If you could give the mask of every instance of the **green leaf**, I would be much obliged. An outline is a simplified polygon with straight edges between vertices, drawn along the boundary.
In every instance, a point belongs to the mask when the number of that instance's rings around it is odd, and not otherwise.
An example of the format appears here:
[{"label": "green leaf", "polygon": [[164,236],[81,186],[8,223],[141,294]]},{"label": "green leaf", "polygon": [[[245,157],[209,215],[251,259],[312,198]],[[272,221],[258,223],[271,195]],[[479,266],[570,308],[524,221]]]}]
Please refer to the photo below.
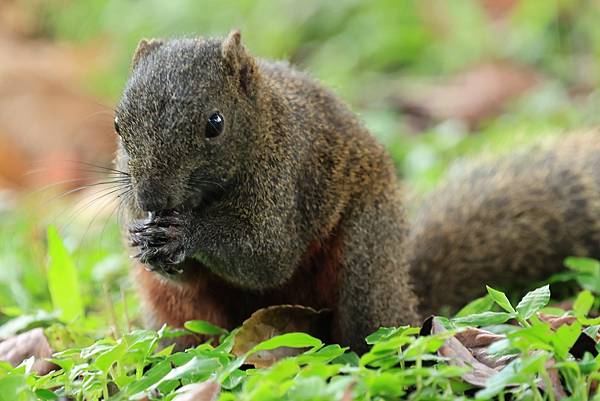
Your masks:
[{"label": "green leaf", "polygon": [[316,348],[323,345],[322,341],[305,333],[296,332],[286,333],[269,339],[258,344],[247,353],[250,354],[258,351],[271,350],[281,347],[300,348],[310,347],[311,348]]},{"label": "green leaf", "polygon": [[581,334],[581,324],[576,322],[571,325],[563,325],[558,328],[555,332],[555,336],[552,336],[551,341],[554,346],[556,355],[561,359],[564,360],[567,358],[569,350],[575,343]]},{"label": "green leaf", "polygon": [[510,319],[513,315],[509,313],[503,312],[482,312],[484,313],[475,314],[458,318],[452,319],[455,324],[473,326],[485,326],[497,324],[501,324],[505,322]]},{"label": "green leaf", "polygon": [[84,309],[80,291],[77,271],[72,259],[62,241],[55,227],[51,226],[48,229],[48,248],[50,260],[47,270],[47,277],[49,290],[54,308],[60,310],[62,320],[67,321],[71,321],[84,315]]},{"label": "green leaf", "polygon": [[26,314],[19,316],[7,321],[7,322],[0,326],[0,338],[7,338],[13,335],[39,327],[49,326],[51,323],[58,322],[58,317],[55,312],[51,313],[44,311],[38,311],[34,314],[30,315]]},{"label": "green leaf", "polygon": [[227,334],[227,330],[221,328],[210,323],[206,321],[200,320],[189,321],[185,322],[184,326],[186,329],[195,333],[209,335],[218,335]]},{"label": "green leaf", "polygon": [[578,272],[592,274],[597,276],[600,272],[600,262],[594,259],[582,257],[569,257],[564,260],[564,265],[570,269]]},{"label": "green leaf", "polygon": [[517,313],[506,296],[503,292],[496,290],[488,286],[486,286],[488,293],[492,298],[501,308],[510,313]]},{"label": "green leaf", "polygon": [[415,335],[419,333],[420,329],[418,328],[407,326],[402,326],[400,327],[392,327],[390,328],[386,327],[382,327],[373,333],[367,336],[366,339],[367,344],[373,345],[379,342],[385,341],[395,336],[400,335]]},{"label": "green leaf", "polygon": [[[166,382],[173,381],[178,381],[184,379],[188,379],[194,381],[198,381],[206,379],[211,374],[223,366],[215,359],[205,359],[197,357],[194,357],[183,365],[170,370],[166,375],[149,387],[149,389],[154,389]],[[158,370],[157,376],[162,372]]]},{"label": "green leaf", "polygon": [[414,360],[423,356],[423,355],[432,353],[437,351],[444,343],[447,339],[453,336],[452,332],[447,331],[439,334],[427,336],[423,336],[419,337],[403,351],[403,358],[406,360]]},{"label": "green leaf", "polygon": [[494,303],[494,299],[488,294],[488,295],[478,298],[470,302],[457,313],[456,313],[455,317],[463,317],[469,315],[476,314],[488,311],[491,309]]},{"label": "green leaf", "polygon": [[126,344],[121,340],[117,345],[110,347],[106,350],[98,354],[95,358],[96,358],[92,365],[98,369],[103,372],[107,372],[112,365],[116,362],[120,360],[125,354],[127,350]]},{"label": "green leaf", "polygon": [[154,385],[167,375],[173,369],[169,361],[162,361],[154,366],[146,372],[142,378],[133,382],[123,389],[123,393],[126,394],[131,395],[143,392],[144,391]]},{"label": "green leaf", "polygon": [[545,285],[528,293],[524,296],[516,307],[517,312],[519,316],[523,319],[528,319],[539,310],[549,303],[550,297],[550,292],[549,285]]},{"label": "green leaf", "polygon": [[28,387],[24,376],[18,375],[12,375],[0,379],[0,401],[35,401],[36,398]]},{"label": "green leaf", "polygon": [[42,400],[47,400],[49,401],[53,400],[57,400],[59,397],[53,392],[49,390],[45,389],[39,389],[35,391],[35,395]]},{"label": "green leaf", "polygon": [[518,373],[521,369],[522,365],[521,359],[515,359],[506,366],[500,371],[489,378],[486,382],[485,388],[476,393],[477,398],[488,399],[493,397],[502,391],[510,384],[518,378]]},{"label": "green leaf", "polygon": [[586,316],[590,310],[594,303],[595,299],[591,292],[587,290],[583,290],[585,291],[580,292],[577,297],[573,305],[573,312],[578,318],[582,318]]}]

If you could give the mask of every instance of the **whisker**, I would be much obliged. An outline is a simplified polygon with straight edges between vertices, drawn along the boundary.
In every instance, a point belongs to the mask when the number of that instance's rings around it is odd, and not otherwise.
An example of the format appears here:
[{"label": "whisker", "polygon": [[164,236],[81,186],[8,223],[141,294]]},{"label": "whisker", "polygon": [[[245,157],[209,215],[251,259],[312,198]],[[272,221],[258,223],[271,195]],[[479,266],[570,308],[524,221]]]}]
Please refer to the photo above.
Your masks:
[{"label": "whisker", "polygon": [[124,179],[120,179],[118,180],[107,181],[88,184],[83,185],[69,190],[59,194],[49,199],[47,202],[55,201],[56,200],[61,199],[71,194],[90,188],[94,188],[98,186],[105,185],[117,184],[116,186],[104,188],[104,189],[108,189],[117,187],[129,184],[128,180]]},{"label": "whisker", "polygon": [[[80,214],[96,202],[114,193],[124,189],[123,185],[116,187],[104,188],[97,192],[103,192],[100,194],[97,193],[95,197],[84,204],[75,208],[71,213],[71,217],[69,217],[67,222],[65,226],[66,227],[70,226],[74,221],[78,214]],[[61,212],[56,218],[60,217],[62,214]],[[85,203],[85,200],[80,201]]]},{"label": "whisker", "polygon": [[[98,217],[106,207],[110,205],[113,199],[105,197],[111,193],[102,196],[104,202],[94,215],[88,224],[84,233],[82,236],[78,246],[79,247],[84,243],[85,239],[91,228],[93,223],[95,222]],[[107,218],[103,227],[100,236],[101,240],[103,235],[107,224],[110,219],[116,208],[116,206]],[[124,188],[124,190],[128,190],[128,188]]]},{"label": "whisker", "polygon": [[119,202],[117,206],[117,222],[119,225],[124,216],[123,215],[125,212],[125,208],[127,204],[131,199],[133,196],[133,189],[131,186],[124,194],[120,194],[116,197],[120,197]]},{"label": "whisker", "polygon": [[104,238],[104,234],[107,227],[112,217],[115,213],[116,210],[117,212],[117,225],[119,222],[119,212],[121,209],[121,207],[123,199],[122,200],[123,195],[128,193],[133,190],[131,189],[133,188],[125,188],[124,191],[123,191],[116,195],[116,197],[118,200],[117,204],[106,219],[100,234],[100,242]]},{"label": "whisker", "polygon": [[110,171],[126,176],[130,176],[130,174],[126,172],[113,168],[97,165],[92,163],[74,160],[65,160],[67,161],[76,164],[84,165],[89,167],[93,167],[102,171]]},{"label": "whisker", "polygon": [[[124,178],[129,176],[122,173],[119,173],[97,169],[85,168],[77,167],[74,171],[78,173],[88,173],[91,175],[87,175],[69,179],[67,179],[51,184],[62,184],[79,181],[84,181],[98,179],[98,176],[101,176],[111,178]],[[38,174],[47,173],[50,171],[49,168],[38,168],[36,169],[31,169],[23,174],[24,178]]]},{"label": "whisker", "polygon": [[[110,109],[106,110],[100,110],[90,113],[87,115],[79,119],[79,123],[84,122],[100,115],[103,115],[114,116],[114,112]],[[112,118],[110,122],[112,123]]]}]

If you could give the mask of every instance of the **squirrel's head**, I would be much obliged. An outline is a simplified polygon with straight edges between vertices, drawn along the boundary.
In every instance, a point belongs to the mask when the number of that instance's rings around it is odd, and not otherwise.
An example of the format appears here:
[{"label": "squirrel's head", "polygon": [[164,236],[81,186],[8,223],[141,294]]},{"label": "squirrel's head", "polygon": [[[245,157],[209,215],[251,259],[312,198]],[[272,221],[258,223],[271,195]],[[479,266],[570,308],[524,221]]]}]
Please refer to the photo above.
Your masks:
[{"label": "squirrel's head", "polygon": [[225,190],[245,166],[252,143],[258,133],[261,122],[257,116],[257,88],[260,82],[256,61],[242,46],[239,31],[233,31],[226,39],[206,39],[142,40],[134,55],[131,75],[116,110],[115,129],[120,136],[117,162],[120,168],[129,172],[137,206],[143,211],[157,211],[187,207],[197,207]]}]

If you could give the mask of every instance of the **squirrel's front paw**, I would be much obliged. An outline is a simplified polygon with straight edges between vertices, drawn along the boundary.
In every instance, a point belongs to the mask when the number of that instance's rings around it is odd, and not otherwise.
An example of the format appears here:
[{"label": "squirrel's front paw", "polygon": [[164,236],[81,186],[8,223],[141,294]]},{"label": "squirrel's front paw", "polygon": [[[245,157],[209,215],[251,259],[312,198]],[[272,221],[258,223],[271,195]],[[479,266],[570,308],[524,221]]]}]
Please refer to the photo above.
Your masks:
[{"label": "squirrel's front paw", "polygon": [[138,248],[138,253],[134,257],[147,266],[150,270],[165,273],[170,275],[182,273],[182,269],[178,265],[186,258],[184,225],[179,215],[175,214],[154,216],[146,220],[136,222],[129,228],[130,240],[130,245]]}]

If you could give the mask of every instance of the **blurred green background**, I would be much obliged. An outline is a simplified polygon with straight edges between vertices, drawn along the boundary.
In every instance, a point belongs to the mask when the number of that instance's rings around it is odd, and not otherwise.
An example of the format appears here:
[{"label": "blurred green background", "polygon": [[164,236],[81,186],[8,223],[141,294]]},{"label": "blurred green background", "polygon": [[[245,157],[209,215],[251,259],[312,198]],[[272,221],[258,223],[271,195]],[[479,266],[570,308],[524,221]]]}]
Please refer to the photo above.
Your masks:
[{"label": "blurred green background", "polygon": [[[254,54],[268,58],[284,58],[315,76],[349,102],[371,128],[392,150],[402,173],[419,187],[431,185],[445,169],[448,161],[467,152],[479,151],[482,139],[473,139],[481,134],[494,141],[525,131],[524,135],[594,124],[597,120],[600,37],[600,2],[593,0],[449,0],[301,1],[196,1],[192,0],[150,1],[95,0],[82,2],[64,1],[36,2],[36,13],[40,21],[39,34],[52,40],[74,42],[81,46],[99,45],[110,61],[91,73],[82,83],[89,90],[111,103],[117,98],[127,75],[130,57],[140,37],[225,35],[231,28],[241,28],[245,42]],[[484,111],[467,122],[461,120],[460,113],[413,110],[415,106],[441,103],[443,109],[460,100],[436,91],[471,77],[482,65],[505,66],[521,69],[516,77],[500,73],[482,78],[482,84],[467,85],[456,94],[493,103],[498,110],[489,114]],[[486,85],[518,86],[494,103],[497,90]],[[519,84],[527,86],[528,74],[535,74],[538,81],[534,88],[519,91]],[[427,89],[411,87],[424,81]]]},{"label": "blurred green background", "polygon": [[[5,189],[0,192],[0,303],[5,321],[14,316],[28,316],[30,325],[37,310],[52,310],[45,279],[46,257],[45,230],[48,223],[58,224],[77,265],[88,314],[87,324],[124,329],[140,315],[126,275],[128,261],[120,242],[113,204],[84,201],[76,193],[53,201],[28,193],[65,175],[61,160],[71,157],[109,166],[113,139],[111,110],[127,77],[131,55],[140,38],[224,35],[233,28],[241,28],[244,43],[255,56],[289,60],[300,69],[306,70],[345,99],[395,157],[400,175],[416,193],[428,190],[443,176],[452,161],[484,153],[506,153],[544,135],[558,135],[570,129],[593,127],[599,120],[600,1],[594,0],[338,0],[334,2],[311,0],[164,1],[152,0],[18,0],[0,4],[0,65],[0,89],[8,84],[17,89],[0,96],[0,140],[15,148],[9,154],[23,154],[27,164],[0,166],[0,182]],[[23,123],[27,120],[41,121],[42,113],[75,93],[77,104],[98,105],[99,127],[82,136],[81,121],[97,113],[91,111],[60,114],[74,129],[49,131],[49,123],[37,130]],[[32,153],[33,146],[51,140],[53,151],[49,169],[58,172],[33,181],[21,179],[21,173],[49,154],[44,146]],[[26,96],[14,96],[35,79],[53,80],[44,96],[39,95],[37,83]],[[74,172],[65,174],[85,182],[92,178]],[[48,121],[55,123],[59,114],[51,112]],[[5,120],[19,117],[11,126]]]}]

